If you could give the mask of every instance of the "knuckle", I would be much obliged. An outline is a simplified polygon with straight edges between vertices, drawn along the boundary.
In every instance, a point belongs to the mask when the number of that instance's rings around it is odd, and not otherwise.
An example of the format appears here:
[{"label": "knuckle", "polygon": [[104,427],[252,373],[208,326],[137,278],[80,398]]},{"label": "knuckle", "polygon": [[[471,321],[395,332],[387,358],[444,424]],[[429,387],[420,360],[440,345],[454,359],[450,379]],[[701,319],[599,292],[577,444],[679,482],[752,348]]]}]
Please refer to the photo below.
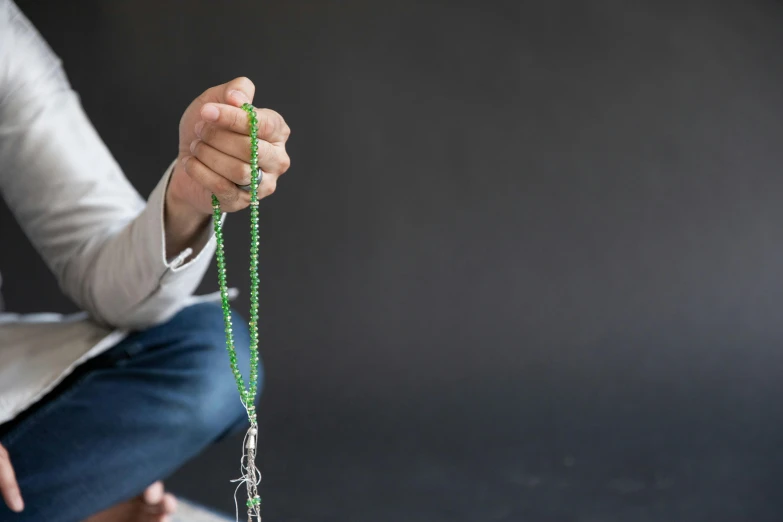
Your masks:
[{"label": "knuckle", "polygon": [[277,112],[270,109],[269,112],[270,116],[270,120],[273,126],[273,129],[279,131],[277,132],[282,133],[285,127],[287,126],[285,121],[281,115]]},{"label": "knuckle", "polygon": [[269,182],[265,181],[262,187],[261,187],[265,195],[266,196],[270,196],[275,193],[277,186],[277,180],[273,178],[268,181]]},{"label": "knuckle", "polygon": [[259,132],[261,136],[268,137],[270,136],[274,129],[274,124],[270,115],[270,111],[265,109],[265,110],[259,112],[258,122]]},{"label": "knuckle", "polygon": [[214,192],[217,194],[221,204],[233,205],[237,201],[239,189],[232,183],[224,178],[222,178],[215,183]]},{"label": "knuckle", "polygon": [[241,192],[241,194],[237,202],[240,206],[238,210],[244,209],[250,205],[251,197],[249,192],[243,191],[239,191]]},{"label": "knuckle", "polygon": [[227,211],[234,212],[241,210],[249,206],[250,200],[250,196],[247,192],[239,190],[234,201],[231,201],[227,206]]},{"label": "knuckle", "polygon": [[280,159],[280,165],[281,173],[285,173],[290,168],[291,164],[291,162],[290,158],[287,153],[283,153]]},{"label": "knuckle", "polygon": [[228,205],[235,206],[239,198],[237,194],[237,191],[233,190],[227,190],[224,194],[223,201],[225,201]]},{"label": "knuckle", "polygon": [[269,158],[269,156],[272,151],[272,146],[268,142],[264,141],[259,141],[259,154],[258,159],[259,163],[266,162]]}]

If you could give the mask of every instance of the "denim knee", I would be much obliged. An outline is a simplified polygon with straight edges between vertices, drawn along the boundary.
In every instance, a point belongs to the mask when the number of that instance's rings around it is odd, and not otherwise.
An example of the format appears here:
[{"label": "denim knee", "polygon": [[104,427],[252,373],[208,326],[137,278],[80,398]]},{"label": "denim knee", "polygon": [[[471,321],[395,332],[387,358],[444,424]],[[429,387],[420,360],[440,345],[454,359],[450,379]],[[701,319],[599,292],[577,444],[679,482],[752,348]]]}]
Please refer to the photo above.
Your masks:
[{"label": "denim knee", "polygon": [[[237,426],[247,422],[247,418],[231,368],[226,346],[224,321],[220,304],[202,303],[184,309],[167,325],[178,330],[181,345],[187,355],[179,362],[186,367],[179,369],[188,374],[188,378],[182,381],[185,388],[184,403],[177,405],[178,415],[183,423],[188,425],[194,436],[219,438],[235,430]],[[238,364],[247,385],[249,362],[249,332],[244,319],[232,310],[232,323]],[[259,393],[263,386],[263,369],[259,361]]]}]

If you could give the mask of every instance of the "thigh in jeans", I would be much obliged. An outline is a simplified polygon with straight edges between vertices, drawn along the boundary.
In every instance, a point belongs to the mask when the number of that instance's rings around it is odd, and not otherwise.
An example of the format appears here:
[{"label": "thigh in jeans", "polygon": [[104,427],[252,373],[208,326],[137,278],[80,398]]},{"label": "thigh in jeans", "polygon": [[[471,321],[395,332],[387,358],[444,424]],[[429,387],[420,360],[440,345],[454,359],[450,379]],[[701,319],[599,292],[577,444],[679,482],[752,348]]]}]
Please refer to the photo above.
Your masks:
[{"label": "thigh in jeans", "polygon": [[[213,442],[243,423],[246,418],[229,365],[224,343],[222,313],[219,305],[205,303],[186,308],[165,324],[133,334],[120,344],[82,368],[32,409],[3,428],[0,440],[10,453],[26,505],[25,512],[17,515],[0,506],[0,520],[18,521],[75,522],[138,494],[149,484],[165,477]],[[249,338],[240,318],[235,316],[234,325],[240,367],[247,368]]]}]

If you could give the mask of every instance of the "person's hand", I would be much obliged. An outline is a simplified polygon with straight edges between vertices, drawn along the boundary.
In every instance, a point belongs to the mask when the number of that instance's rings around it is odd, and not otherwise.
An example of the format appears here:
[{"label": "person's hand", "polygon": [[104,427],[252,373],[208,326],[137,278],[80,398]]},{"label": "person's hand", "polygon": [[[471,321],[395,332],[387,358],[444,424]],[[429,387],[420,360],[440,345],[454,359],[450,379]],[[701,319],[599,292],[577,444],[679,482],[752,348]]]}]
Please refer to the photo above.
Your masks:
[{"label": "person's hand", "polygon": [[13,467],[10,460],[10,457],[6,449],[0,443],[0,491],[6,504],[12,511],[19,512],[23,511],[24,505],[20,490],[18,485]]},{"label": "person's hand", "polygon": [[[180,121],[179,159],[171,178],[167,194],[167,205],[188,206],[202,215],[212,214],[211,194],[215,194],[219,199],[222,211],[235,211],[248,207],[251,195],[237,186],[250,184],[250,157],[249,120],[247,114],[241,107],[244,102],[252,103],[256,88],[249,79],[242,77],[209,89],[190,104]],[[275,192],[278,178],[291,166],[285,147],[291,129],[277,112],[267,109],[257,109],[258,129],[258,165],[261,181],[258,192],[260,199]]]}]

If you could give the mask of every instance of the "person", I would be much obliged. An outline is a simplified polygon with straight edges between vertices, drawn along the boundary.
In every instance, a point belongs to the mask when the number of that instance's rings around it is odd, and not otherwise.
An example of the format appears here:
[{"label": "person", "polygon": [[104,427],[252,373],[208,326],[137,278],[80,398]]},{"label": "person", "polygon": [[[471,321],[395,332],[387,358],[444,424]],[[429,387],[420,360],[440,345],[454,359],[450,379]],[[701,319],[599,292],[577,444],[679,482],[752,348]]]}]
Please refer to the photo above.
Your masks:
[{"label": "person", "polygon": [[[180,121],[178,154],[146,201],[138,195],[89,122],[54,53],[12,0],[0,0],[0,193],[19,224],[56,277],[63,291],[84,311],[72,316],[0,314],[0,486],[5,503],[0,503],[0,521],[72,522],[81,520],[123,522],[168,520],[176,502],[159,481],[212,443],[248,423],[226,355],[221,305],[209,296],[193,296],[214,253],[211,194],[218,195],[222,212],[235,212],[248,206],[250,148],[248,118],[241,105],[254,99],[254,84],[244,76],[206,90],[187,107]],[[285,146],[291,131],[281,115],[269,109],[257,109],[259,127],[260,198],[273,194],[278,179],[291,165]],[[247,362],[249,337],[238,316],[233,321],[240,364]],[[1,256],[15,256],[13,245],[4,244]]]}]

